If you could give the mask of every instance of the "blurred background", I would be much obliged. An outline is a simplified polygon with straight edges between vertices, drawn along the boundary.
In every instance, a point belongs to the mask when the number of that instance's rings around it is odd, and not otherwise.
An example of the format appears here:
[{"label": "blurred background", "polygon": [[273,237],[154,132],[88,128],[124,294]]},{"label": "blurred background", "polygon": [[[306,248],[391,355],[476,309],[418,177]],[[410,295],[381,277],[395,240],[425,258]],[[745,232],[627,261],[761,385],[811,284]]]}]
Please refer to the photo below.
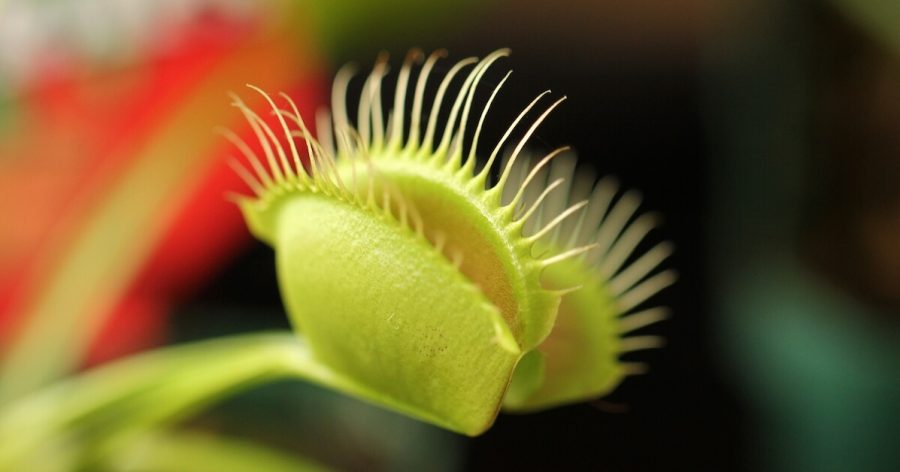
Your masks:
[{"label": "blurred background", "polygon": [[[327,102],[331,76],[348,60],[366,69],[380,51],[389,51],[396,67],[409,48],[448,49],[453,60],[510,46],[514,54],[504,63],[515,71],[495,103],[484,139],[495,139],[530,98],[547,88],[570,97],[531,141],[539,151],[570,143],[588,171],[613,175],[644,194],[643,209],[662,213],[666,222],[648,241],[673,240],[679,281],[656,298],[673,309],[673,319],[651,329],[669,340],[664,350],[634,354],[652,366],[648,375],[630,379],[604,400],[530,415],[502,415],[488,434],[463,438],[302,383],[286,382],[244,393],[192,420],[184,427],[251,441],[343,470],[549,470],[900,470],[900,63],[900,3],[875,0],[703,0],[620,2],[609,0],[380,1],[118,0],[7,0],[0,4],[0,402],[29,391],[68,373],[148,348],[227,334],[288,326],[278,293],[271,249],[250,239],[237,209],[224,195],[244,188],[224,162],[233,149],[212,130],[219,125],[249,135],[225,94],[234,90],[254,106],[244,83],[291,94],[308,117]],[[499,68],[485,78],[494,84],[502,77]]]}]

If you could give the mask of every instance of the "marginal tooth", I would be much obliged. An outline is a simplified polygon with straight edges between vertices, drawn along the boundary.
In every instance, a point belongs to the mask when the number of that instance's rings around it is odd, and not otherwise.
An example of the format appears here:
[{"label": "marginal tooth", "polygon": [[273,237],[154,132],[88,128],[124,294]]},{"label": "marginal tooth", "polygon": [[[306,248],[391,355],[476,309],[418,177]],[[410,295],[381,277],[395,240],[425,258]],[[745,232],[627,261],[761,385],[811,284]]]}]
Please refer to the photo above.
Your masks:
[{"label": "marginal tooth", "polygon": [[492,92],[483,108],[473,137],[471,143],[469,154],[464,167],[469,168],[473,168],[475,163],[478,143],[482,128],[483,123],[492,104],[496,96],[513,71],[509,71],[499,82]]},{"label": "marginal tooth", "polygon": [[[506,168],[508,164],[511,157],[511,150],[504,150],[501,156],[500,163],[500,169]],[[523,159],[530,161],[531,157],[532,157],[528,149],[523,154]],[[506,188],[501,193],[501,205],[505,200],[504,195],[506,195]],[[495,185],[496,183],[493,178],[488,184],[491,186]],[[517,168],[521,166],[520,164],[517,164]],[[510,189],[509,193],[512,193],[512,189]]]},{"label": "marginal tooth", "polygon": [[[346,198],[350,193],[343,181],[337,169],[334,155],[326,151],[319,142],[315,139],[303,120],[295,103],[290,97],[282,93],[282,97],[287,101],[293,110],[293,114],[287,112],[286,116],[291,117],[300,128],[299,132],[295,131],[288,133],[292,136],[300,137],[305,140],[310,161],[316,164],[312,175],[318,183],[325,182],[332,187],[333,191]],[[298,170],[297,175],[305,184],[308,180],[307,174],[300,161],[299,156],[295,153],[294,158]],[[330,176],[326,173],[330,172]]]},{"label": "marginal tooth", "polygon": [[662,242],[642,255],[641,257],[611,279],[609,285],[610,289],[614,294],[619,295],[632,287],[642,279],[673,253],[673,245],[668,242]]},{"label": "marginal tooth", "polygon": [[[487,177],[494,162],[501,149],[510,135],[518,124],[531,109],[546,95],[551,92],[548,90],[541,93],[526,106],[507,129],[495,146],[486,163],[475,179],[483,183],[487,181]],[[496,185],[492,188],[497,189]],[[504,169],[508,167],[504,165]]]},{"label": "marginal tooth", "polygon": [[331,114],[326,109],[318,109],[315,116],[315,121],[318,140],[327,154],[333,156],[337,156],[337,149],[335,145],[335,139],[331,124],[332,120]]},{"label": "marginal tooth", "polygon": [[446,155],[454,136],[454,132],[457,122],[457,118],[466,98],[470,93],[476,78],[484,66],[484,59],[473,68],[467,76],[456,97],[452,104],[450,113],[446,122],[442,136],[441,141],[436,149],[435,154],[443,156]]},{"label": "marginal tooth", "polygon": [[515,223],[520,224],[531,219],[534,214],[539,208],[546,197],[553,191],[563,184],[564,180],[562,179],[558,179],[549,185],[548,185],[532,204],[531,206]]},{"label": "marginal tooth", "polygon": [[[363,200],[360,192],[360,188],[358,180],[357,163],[357,159],[348,154],[347,161],[350,167],[351,181],[351,186],[352,184],[351,193],[352,197],[357,203],[362,204]],[[338,138],[341,139],[346,139],[346,134]]]},{"label": "marginal tooth", "polygon": [[575,248],[556,255],[545,259],[543,259],[538,262],[540,266],[545,268],[549,266],[580,255],[593,249],[594,245],[588,245],[576,248]]},{"label": "marginal tooth", "polygon": [[544,211],[547,216],[552,217],[561,213],[570,201],[570,197],[575,167],[575,159],[571,154],[562,156],[554,160],[550,168],[549,180],[551,181],[562,178],[564,182],[560,190],[547,199],[544,205]]},{"label": "marginal tooth", "polygon": [[500,178],[494,188],[502,190],[515,162],[517,157],[527,142],[536,130],[556,107],[568,98],[563,96],[548,107],[533,123],[528,129],[512,152],[512,156],[506,166],[502,171]]},{"label": "marginal tooth", "polygon": [[618,330],[619,334],[629,333],[651,325],[669,318],[670,314],[670,310],[664,307],[656,307],[626,315],[619,319],[618,324]]},{"label": "marginal tooth", "polygon": [[660,336],[632,336],[628,337],[625,337],[619,340],[619,353],[624,353],[642,350],[661,348],[665,345],[665,339]]},{"label": "marginal tooth", "polygon": [[387,73],[388,69],[388,54],[382,53],[379,57],[379,61],[377,62],[372,74],[373,85],[370,91],[372,103],[371,111],[372,115],[372,124],[373,134],[372,149],[379,150],[383,148],[385,131],[384,120],[381,96],[381,87],[383,80]]},{"label": "marginal tooth", "polygon": [[250,188],[257,197],[261,197],[265,193],[265,189],[262,185],[240,162],[233,158],[228,158],[227,163]]},{"label": "marginal tooth", "polygon": [[569,207],[536,233],[528,238],[532,243],[544,237],[548,233],[558,227],[563,221],[583,208],[589,203],[585,200]]},{"label": "marginal tooth", "polygon": [[280,185],[284,180],[284,176],[281,171],[278,164],[270,142],[267,136],[269,134],[274,135],[269,128],[268,133],[266,133],[263,128],[267,128],[265,122],[238,97],[236,95],[232,95],[233,100],[232,105],[239,109],[251,127],[262,147],[268,164],[269,170],[272,174],[273,179],[276,185]]},{"label": "marginal tooth", "polygon": [[588,263],[594,264],[599,258],[607,253],[610,247],[621,232],[640,204],[641,198],[637,191],[631,190],[623,195],[611,210],[609,214],[600,225],[596,241],[598,245],[597,251],[593,252],[588,259]]},{"label": "marginal tooth", "polygon": [[346,98],[350,80],[355,74],[355,66],[349,64],[344,66],[337,72],[332,89],[332,108],[334,128],[335,135],[338,136],[337,149],[340,154],[344,155],[348,155],[352,153],[352,149],[347,146],[351,143],[340,139],[340,135],[347,132],[346,130],[352,128],[347,112]]},{"label": "marginal tooth", "polygon": [[671,270],[666,270],[655,275],[647,279],[623,294],[619,297],[618,302],[621,312],[627,312],[664,288],[674,283],[677,277],[675,271]]},{"label": "marginal tooth", "polygon": [[[510,198],[504,198],[504,204],[509,205],[517,205],[526,195],[526,189],[531,182],[549,162],[558,156],[563,152],[568,151],[571,147],[563,146],[551,152],[542,158],[535,167],[528,171],[530,160],[530,156],[525,164],[521,166],[521,173],[528,172],[524,179],[516,179],[516,185],[509,185],[510,189],[510,195],[514,191],[516,192],[514,196]],[[504,197],[507,193],[506,187],[504,188]]]},{"label": "marginal tooth", "polygon": [[414,97],[409,134],[405,149],[410,152],[417,150],[421,146],[419,140],[421,121],[421,113],[425,90],[429,76],[436,62],[447,54],[446,50],[439,50],[434,52],[429,56],[419,74],[417,81]]},{"label": "marginal tooth", "polygon": [[[459,129],[456,133],[455,141],[457,145],[456,149],[451,152],[451,158],[449,162],[461,166],[461,162],[458,162],[462,155],[462,144],[464,139],[465,131],[477,87],[484,75],[493,63],[502,57],[509,55],[509,49],[500,49],[489,54],[478,64],[473,72],[474,79],[472,81],[465,96],[465,103],[462,114],[459,121]],[[451,114],[451,128],[448,128],[448,133],[455,122],[455,114]],[[445,142],[439,148],[444,149]],[[461,90],[460,99],[463,96]]]},{"label": "marginal tooth", "polygon": [[[516,219],[522,219],[525,212],[528,208],[535,204],[543,190],[547,187],[547,181],[548,169],[545,167],[538,172],[532,185],[529,185],[526,189],[525,195],[519,205],[516,214]],[[534,234],[539,226],[540,221],[538,217],[533,217],[526,220],[522,235],[529,235]]]},{"label": "marginal tooth", "polygon": [[[279,108],[268,94],[261,89],[253,85],[247,84],[248,87],[262,95],[269,104],[277,118],[282,128],[284,134],[284,138],[288,141],[291,151],[292,157],[299,162],[299,158],[297,150],[283,115],[279,112]],[[294,176],[289,163],[285,152],[271,128],[263,122],[264,128],[275,146],[278,154],[284,175],[290,180],[294,180]]]},{"label": "marginal tooth", "polygon": [[532,163],[532,156],[530,154],[521,156],[518,172],[512,175],[512,181],[503,189],[501,202],[503,210],[508,214],[510,219],[517,219],[523,209],[526,202],[521,198],[516,199],[524,193],[525,180]]},{"label": "marginal tooth", "polygon": [[[587,216],[588,208],[579,213],[578,219],[568,219],[554,232],[554,243],[562,247],[573,247],[578,245],[577,236]],[[579,172],[576,172],[573,176],[573,183],[570,191],[569,202],[585,200],[590,204],[591,190],[596,179],[594,173],[582,167]],[[560,237],[565,234],[565,238]]]},{"label": "marginal tooth", "polygon": [[463,68],[477,62],[476,58],[470,57],[456,63],[449,71],[440,84],[431,109],[424,139],[422,142],[420,150],[420,158],[432,152],[432,146],[437,123],[438,115],[445,95],[450,83],[457,73]]},{"label": "marginal tooth", "polygon": [[[371,91],[374,85],[373,81],[378,69],[379,62],[376,62],[376,65],[367,77],[362,89],[357,110],[357,120],[356,127],[364,145],[367,149],[371,147],[371,108],[373,95]],[[381,60],[381,56],[379,56],[379,61]]]},{"label": "marginal tooth", "polygon": [[[293,149],[295,149],[294,140],[296,138],[303,139],[306,144],[308,155],[311,156],[312,148],[311,142],[316,140],[312,137],[303,132],[301,126],[301,130],[287,130],[287,138],[291,144]],[[299,153],[295,152],[292,155],[295,169],[293,173],[297,181],[305,183],[309,183],[305,169],[301,162]],[[282,109],[272,112],[277,113],[280,117],[289,119],[298,126],[300,126],[301,118],[288,110]],[[283,94],[281,96],[287,96]]]},{"label": "marginal tooth", "polygon": [[216,129],[220,135],[224,137],[239,149],[248,161],[259,180],[265,188],[273,188],[274,182],[255,152],[252,151],[245,141],[232,131],[226,128],[221,127]]},{"label": "marginal tooth", "polygon": [[630,224],[618,238],[602,261],[599,270],[607,279],[612,278],[619,270],[643,238],[654,228],[658,225],[659,219],[657,215],[650,213],[639,216],[631,225]]},{"label": "marginal tooth", "polygon": [[422,60],[423,54],[419,49],[413,49],[407,55],[401,68],[395,91],[392,120],[390,120],[391,126],[389,133],[390,137],[388,149],[394,152],[399,150],[403,135],[404,113],[406,106],[406,99],[408,83],[412,65],[414,62],[418,62]]},{"label": "marginal tooth", "polygon": [[618,184],[614,178],[610,177],[603,177],[595,186],[591,194],[590,200],[583,225],[579,231],[572,236],[575,237],[574,242],[570,242],[569,246],[587,243],[596,233],[603,217],[605,216],[610,204],[618,189]]},{"label": "marginal tooth", "polygon": [[247,196],[234,192],[228,191],[225,194],[225,200],[232,203],[240,206],[242,204],[250,200]]}]

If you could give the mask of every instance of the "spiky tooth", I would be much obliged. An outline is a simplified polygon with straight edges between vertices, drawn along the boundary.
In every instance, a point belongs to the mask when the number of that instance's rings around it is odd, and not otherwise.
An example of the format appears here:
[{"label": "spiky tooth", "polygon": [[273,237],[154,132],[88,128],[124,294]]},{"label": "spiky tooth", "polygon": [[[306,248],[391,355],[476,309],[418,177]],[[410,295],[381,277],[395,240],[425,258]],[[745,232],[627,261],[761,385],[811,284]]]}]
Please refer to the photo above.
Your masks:
[{"label": "spiky tooth", "polygon": [[526,238],[531,242],[536,242],[542,238],[564,221],[564,220],[583,208],[589,203],[585,200],[571,206],[560,214],[536,233]]},{"label": "spiky tooth", "polygon": [[637,351],[641,350],[661,348],[665,345],[665,339],[660,336],[631,336],[629,337],[625,337],[619,340],[619,353],[624,353]]},{"label": "spiky tooth", "polygon": [[541,267],[545,268],[568,259],[576,257],[594,248],[594,245],[588,245],[576,248],[575,248],[538,261],[538,263]]},{"label": "spiky tooth", "polygon": [[630,289],[619,297],[618,301],[619,307],[622,312],[627,312],[664,288],[674,283],[677,277],[675,271],[671,270],[666,270],[651,277]]},{"label": "spiky tooth", "polygon": [[483,123],[492,104],[496,96],[513,71],[508,71],[495,87],[492,92],[483,108],[472,139],[468,156],[465,163],[462,168],[468,171],[469,175],[474,175],[474,169],[479,138],[482,130]]},{"label": "spiky tooth", "polygon": [[551,104],[532,124],[521,138],[512,153],[510,160],[504,168],[498,181],[495,188],[502,189],[508,179],[514,165],[517,157],[527,142],[536,130],[555,108],[568,98],[563,96]]},{"label": "spiky tooth", "polygon": [[[550,93],[549,89],[536,97],[521,111],[504,133],[495,146],[481,171],[477,174],[473,180],[479,184],[479,188],[484,188],[490,171],[500,151],[508,138],[518,124],[531,109],[546,95]],[[495,185],[487,192],[495,194],[497,199],[502,190]]]},{"label": "spiky tooth", "polygon": [[664,307],[656,307],[626,315],[619,319],[618,324],[618,330],[619,334],[625,334],[659,322],[669,318],[670,314],[670,310]]},{"label": "spiky tooth", "polygon": [[423,140],[419,149],[419,158],[424,159],[430,156],[440,157],[433,153],[433,145],[438,116],[442,103],[448,87],[452,80],[459,72],[463,68],[477,62],[476,58],[470,57],[456,63],[448,72],[440,84],[431,109],[424,139]]},{"label": "spiky tooth", "polygon": [[631,225],[629,225],[617,239],[603,259],[598,269],[607,279],[611,278],[619,271],[626,260],[633,252],[638,245],[649,232],[658,225],[659,218],[656,214],[650,213],[645,213],[637,218]]},{"label": "spiky tooth", "polygon": [[611,279],[609,283],[610,290],[618,296],[636,284],[672,254],[673,250],[673,245],[668,242],[662,242],[651,249]]}]

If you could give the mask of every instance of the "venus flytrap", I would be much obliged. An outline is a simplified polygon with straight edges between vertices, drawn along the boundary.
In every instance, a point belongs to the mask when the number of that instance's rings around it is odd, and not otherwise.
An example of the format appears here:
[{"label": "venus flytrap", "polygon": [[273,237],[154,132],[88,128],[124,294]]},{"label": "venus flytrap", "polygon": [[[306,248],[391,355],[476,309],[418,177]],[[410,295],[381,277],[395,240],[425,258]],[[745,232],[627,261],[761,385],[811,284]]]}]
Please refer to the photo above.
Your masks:
[{"label": "venus flytrap", "polygon": [[[522,121],[549,93],[542,93],[523,109],[480,165],[479,137],[490,107],[509,74],[493,88],[480,111],[475,109],[475,96],[485,72],[508,51],[500,50],[481,60],[466,59],[451,66],[431,100],[425,98],[431,75],[443,51],[426,58],[413,83],[413,66],[424,59],[418,51],[409,54],[399,73],[391,111],[384,116],[381,85],[388,66],[382,57],[364,83],[354,126],[349,118],[346,96],[353,72],[347,67],[336,75],[332,115],[317,116],[317,140],[288,96],[276,99],[251,86],[268,100],[275,127],[233,95],[233,104],[244,114],[259,141],[261,156],[231,132],[222,130],[245,158],[232,164],[255,195],[235,197],[252,233],[275,249],[279,286],[295,333],[244,335],[151,352],[95,370],[29,396],[0,410],[0,469],[31,464],[44,444],[64,444],[77,450],[73,464],[99,465],[150,431],[156,431],[225,395],[279,378],[301,378],[466,435],[478,435],[491,426],[499,410],[528,411],[599,397],[611,391],[626,375],[642,372],[642,365],[619,361],[620,354],[661,345],[657,337],[623,335],[665,318],[662,307],[630,313],[675,279],[671,270],[650,275],[672,250],[665,242],[637,257],[631,254],[656,221],[652,214],[633,218],[640,201],[632,191],[617,198],[617,186],[607,178],[593,187],[593,176],[579,172],[561,147],[532,164],[523,147],[540,124],[564,99],[553,101],[526,127]],[[525,128],[502,163],[499,154],[519,127]],[[462,81],[455,95],[447,95],[453,83]]]},{"label": "venus flytrap", "polygon": [[[525,108],[494,147],[483,166],[477,169],[478,139],[489,108],[508,74],[492,91],[477,120],[471,140],[465,147],[477,87],[488,68],[508,51],[500,50],[479,61],[469,58],[454,65],[439,84],[422,135],[424,96],[430,73],[442,53],[431,54],[421,69],[414,89],[409,128],[404,126],[412,63],[421,57],[411,52],[400,71],[391,112],[385,122],[381,87],[387,64],[381,58],[363,85],[355,128],[348,119],[345,97],[350,71],[338,73],[333,99],[334,118],[319,119],[320,140],[315,140],[288,96],[281,107],[265,93],[281,129],[273,129],[239,100],[235,101],[255,130],[265,156],[259,157],[241,143],[249,167],[235,166],[257,195],[238,199],[254,235],[274,246],[281,291],[295,328],[309,343],[314,358],[355,382],[365,399],[465,434],[478,435],[491,425],[502,403],[510,409],[532,409],[599,396],[609,391],[627,374],[641,370],[638,364],[619,363],[620,353],[661,344],[656,337],[619,338],[625,331],[662,319],[661,309],[620,320],[621,315],[673,281],[672,272],[662,272],[640,283],[668,254],[668,246],[660,246],[623,270],[625,260],[652,226],[646,217],[627,225],[639,202],[628,193],[606,214],[615,193],[603,183],[588,201],[570,202],[567,193],[572,167],[547,183],[539,182],[545,167],[564,150],[553,151],[531,170],[520,158],[523,147],[542,121],[563,99],[551,103],[523,133],[493,184],[488,181],[502,147],[521,121],[547,94],[541,94]],[[468,67],[439,136],[437,123],[451,82]],[[568,294],[562,310],[564,336],[552,337],[562,296]],[[310,165],[302,166],[295,137],[303,138]],[[562,225],[577,225],[564,242],[559,236]],[[564,166],[550,165],[551,176]]]}]

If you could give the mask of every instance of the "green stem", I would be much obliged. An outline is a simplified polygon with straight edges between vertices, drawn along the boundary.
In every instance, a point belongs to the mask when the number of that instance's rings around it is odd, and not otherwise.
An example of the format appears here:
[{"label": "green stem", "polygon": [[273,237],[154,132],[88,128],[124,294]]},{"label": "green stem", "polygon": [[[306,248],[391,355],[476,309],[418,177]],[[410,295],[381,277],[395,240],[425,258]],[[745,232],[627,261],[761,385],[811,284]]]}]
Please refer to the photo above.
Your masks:
[{"label": "green stem", "polygon": [[203,472],[213,470],[217,472],[237,472],[258,470],[269,472],[325,472],[327,468],[308,459],[289,454],[244,440],[196,432],[173,432],[169,431],[144,434],[116,453],[107,463],[112,470],[151,470],[157,472]]},{"label": "green stem", "polygon": [[238,336],[161,349],[120,361],[59,383],[0,409],[0,469],[26,464],[48,444],[63,445],[68,449],[85,449],[78,461],[99,460],[149,430],[170,424],[223,397],[278,378],[295,377],[326,385],[334,385],[344,383],[329,370],[316,363],[304,343],[294,333],[265,333]]}]

